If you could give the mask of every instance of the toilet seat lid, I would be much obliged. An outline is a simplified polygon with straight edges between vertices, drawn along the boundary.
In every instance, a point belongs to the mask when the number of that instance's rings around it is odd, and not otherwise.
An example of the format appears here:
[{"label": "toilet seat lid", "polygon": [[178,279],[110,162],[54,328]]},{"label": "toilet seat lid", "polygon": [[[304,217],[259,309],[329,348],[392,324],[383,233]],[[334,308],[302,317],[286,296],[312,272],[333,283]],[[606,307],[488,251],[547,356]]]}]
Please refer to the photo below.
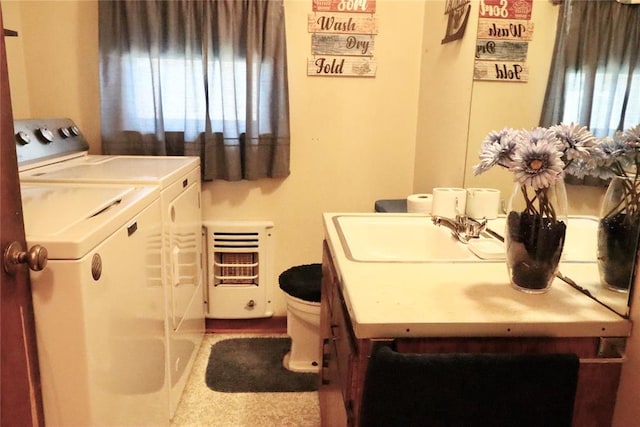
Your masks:
[{"label": "toilet seat lid", "polygon": [[280,288],[289,295],[310,302],[320,302],[321,296],[322,265],[318,263],[292,267],[280,274],[279,279]]}]

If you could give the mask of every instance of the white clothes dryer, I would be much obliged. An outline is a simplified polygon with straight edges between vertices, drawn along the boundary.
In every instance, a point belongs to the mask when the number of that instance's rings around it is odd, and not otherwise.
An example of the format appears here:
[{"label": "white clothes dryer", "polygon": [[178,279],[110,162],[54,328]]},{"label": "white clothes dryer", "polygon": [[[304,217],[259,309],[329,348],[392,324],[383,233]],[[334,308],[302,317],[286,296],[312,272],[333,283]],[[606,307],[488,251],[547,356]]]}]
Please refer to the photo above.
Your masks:
[{"label": "white clothes dryer", "polygon": [[160,279],[161,255],[161,219],[158,187],[132,187],[117,185],[22,183],[21,190],[27,243],[31,246],[38,244],[47,248],[49,260],[44,271],[30,272],[45,420],[48,426],[81,426],[169,425],[163,403],[168,393],[166,382],[166,343],[164,323],[164,292]]},{"label": "white clothes dryer", "polygon": [[78,127],[69,118],[16,120],[14,124],[21,182],[28,183],[54,182],[71,184],[80,183],[140,185],[158,186],[160,192],[159,198],[162,220],[161,245],[161,278],[165,291],[165,332],[167,337],[166,380],[170,390],[167,404],[168,418],[172,418],[175,412],[203,337],[205,319],[202,248],[200,161],[198,157],[170,156],[129,156],[89,155],[87,143]]}]

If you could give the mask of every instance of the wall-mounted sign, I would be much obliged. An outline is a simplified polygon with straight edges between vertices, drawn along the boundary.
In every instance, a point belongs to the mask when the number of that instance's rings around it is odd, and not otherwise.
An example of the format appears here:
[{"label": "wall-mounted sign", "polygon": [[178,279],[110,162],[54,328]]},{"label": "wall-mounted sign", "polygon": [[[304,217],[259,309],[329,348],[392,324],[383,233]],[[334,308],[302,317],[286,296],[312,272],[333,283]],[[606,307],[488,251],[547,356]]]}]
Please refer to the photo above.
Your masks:
[{"label": "wall-mounted sign", "polygon": [[307,59],[307,76],[334,76],[338,77],[342,76],[355,77],[371,77],[375,76],[376,68],[376,63],[372,58],[368,57],[325,56],[320,56]]},{"label": "wall-mounted sign", "polygon": [[525,61],[527,56],[528,46],[528,42],[497,40],[479,39],[476,42],[476,53],[475,58],[481,60],[515,61]]},{"label": "wall-mounted sign", "polygon": [[479,17],[482,18],[510,19],[525,20],[531,20],[532,4],[533,0],[480,0],[479,7]]},{"label": "wall-mounted sign", "polygon": [[335,12],[374,13],[376,8],[376,0],[313,0],[312,6],[312,10],[318,12]]},{"label": "wall-mounted sign", "polygon": [[532,10],[533,0],[480,0],[474,69],[474,80],[506,82],[527,82],[529,73],[526,61],[528,50],[528,43],[533,38],[534,25],[530,20]]},{"label": "wall-mounted sign", "polygon": [[443,44],[460,39],[463,37],[467,24],[471,9],[470,0],[447,0],[445,8],[445,14],[448,15],[447,26],[445,36],[440,43]]},{"label": "wall-mounted sign", "polygon": [[531,21],[510,20],[502,19],[480,19],[478,23],[477,39],[489,39],[496,40],[500,39],[505,40],[511,40],[530,41],[533,35],[534,25]]},{"label": "wall-mounted sign", "polygon": [[308,32],[312,33],[311,52],[314,56],[307,59],[307,76],[344,77],[375,77],[377,65],[373,58],[375,43],[375,35],[378,31],[375,15],[376,0],[312,0],[312,8],[314,13],[308,15]]},{"label": "wall-mounted sign", "polygon": [[528,68],[526,64],[521,62],[509,62],[487,61],[475,61],[474,72],[474,80],[496,81],[511,82],[528,82]]},{"label": "wall-mounted sign", "polygon": [[312,36],[312,54],[317,55],[335,55],[358,56],[373,56],[374,52],[375,40],[373,35],[365,35],[357,34],[353,35],[339,34],[320,34],[314,33]]},{"label": "wall-mounted sign", "polygon": [[349,13],[318,13],[308,15],[308,31],[312,33],[329,33],[352,34],[377,34],[377,22],[374,15]]}]

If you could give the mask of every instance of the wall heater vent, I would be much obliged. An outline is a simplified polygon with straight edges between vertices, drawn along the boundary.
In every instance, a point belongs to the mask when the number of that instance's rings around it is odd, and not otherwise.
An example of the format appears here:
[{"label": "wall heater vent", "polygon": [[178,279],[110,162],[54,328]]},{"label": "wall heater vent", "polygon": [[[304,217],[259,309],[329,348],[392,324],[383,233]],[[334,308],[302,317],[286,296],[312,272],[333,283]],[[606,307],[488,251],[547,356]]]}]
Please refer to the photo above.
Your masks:
[{"label": "wall heater vent", "polygon": [[207,267],[208,271],[207,296],[207,317],[221,319],[235,319],[269,317],[273,314],[271,310],[271,297],[273,293],[273,246],[274,228],[272,222],[226,221],[203,222],[207,238]]}]

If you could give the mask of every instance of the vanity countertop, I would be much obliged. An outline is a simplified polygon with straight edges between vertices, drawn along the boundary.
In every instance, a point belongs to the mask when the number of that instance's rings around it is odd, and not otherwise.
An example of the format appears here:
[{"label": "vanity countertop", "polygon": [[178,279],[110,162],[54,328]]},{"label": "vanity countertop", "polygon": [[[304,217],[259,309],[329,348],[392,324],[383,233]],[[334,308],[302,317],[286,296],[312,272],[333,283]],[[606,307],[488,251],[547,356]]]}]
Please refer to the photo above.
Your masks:
[{"label": "vanity countertop", "polygon": [[[349,259],[343,249],[339,234],[331,218],[337,215],[351,215],[343,213],[324,213],[325,237],[339,276],[345,301],[357,338],[424,337],[468,337],[472,336],[495,337],[529,336],[580,337],[629,336],[631,329],[631,322],[558,279],[554,281],[549,291],[543,294],[529,294],[513,289],[509,283],[505,262],[458,262],[450,263],[360,262]],[[576,279],[587,274],[598,274],[594,265],[560,263],[563,274]]]}]

